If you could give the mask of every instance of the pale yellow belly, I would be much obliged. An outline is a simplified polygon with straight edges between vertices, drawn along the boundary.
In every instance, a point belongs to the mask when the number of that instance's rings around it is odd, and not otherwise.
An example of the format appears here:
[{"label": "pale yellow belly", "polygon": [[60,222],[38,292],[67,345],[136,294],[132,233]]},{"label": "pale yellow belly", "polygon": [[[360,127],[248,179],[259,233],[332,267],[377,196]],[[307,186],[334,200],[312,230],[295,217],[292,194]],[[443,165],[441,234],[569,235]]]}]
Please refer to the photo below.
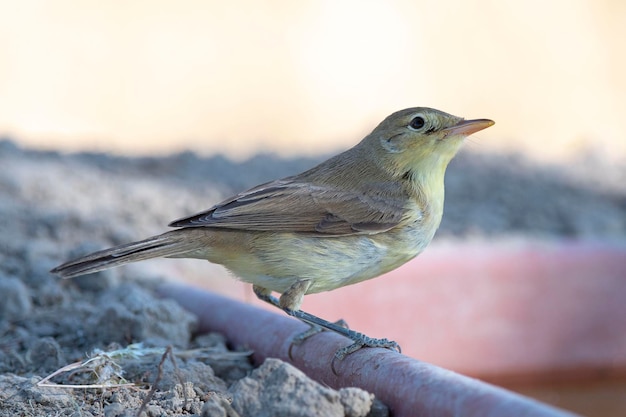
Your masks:
[{"label": "pale yellow belly", "polygon": [[220,244],[187,256],[205,259],[224,266],[244,281],[281,293],[285,291],[297,280],[307,279],[313,282],[307,293],[314,293],[327,291],[376,277],[405,263],[419,254],[430,241],[433,233],[423,234],[423,228],[405,228],[400,232],[388,232],[376,235],[359,235],[335,237],[313,237],[305,235],[285,233],[247,233],[244,238],[239,232],[215,231],[219,236]]}]

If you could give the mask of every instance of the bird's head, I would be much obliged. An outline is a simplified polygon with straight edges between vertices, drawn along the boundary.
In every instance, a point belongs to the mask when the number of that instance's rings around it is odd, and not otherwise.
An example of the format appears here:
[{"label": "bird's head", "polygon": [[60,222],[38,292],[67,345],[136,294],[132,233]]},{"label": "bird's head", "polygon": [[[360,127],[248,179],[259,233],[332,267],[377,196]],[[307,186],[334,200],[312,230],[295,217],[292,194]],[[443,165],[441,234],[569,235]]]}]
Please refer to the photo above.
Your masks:
[{"label": "bird's head", "polygon": [[486,119],[467,120],[430,108],[420,107],[406,109],[393,113],[384,120],[362,141],[367,144],[367,148],[376,150],[374,157],[379,160],[382,166],[392,170],[394,175],[401,175],[407,172],[421,173],[436,172],[443,174],[448,164],[460,148],[464,138],[474,133],[493,125],[494,121]]}]

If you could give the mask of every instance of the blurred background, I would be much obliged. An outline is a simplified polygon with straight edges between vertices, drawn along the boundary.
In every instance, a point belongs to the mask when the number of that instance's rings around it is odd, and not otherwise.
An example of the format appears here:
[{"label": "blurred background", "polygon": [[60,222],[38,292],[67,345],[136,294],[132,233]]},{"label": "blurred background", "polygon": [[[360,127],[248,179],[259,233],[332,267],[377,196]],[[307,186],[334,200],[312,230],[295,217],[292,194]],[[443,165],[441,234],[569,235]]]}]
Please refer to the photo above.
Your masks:
[{"label": "blurred background", "polygon": [[220,152],[239,159],[263,150],[286,155],[333,152],[353,144],[388,114],[404,107],[429,106],[468,118],[493,118],[498,125],[480,134],[475,146],[485,151],[519,149],[536,157],[563,158],[582,152],[600,152],[614,157],[626,155],[624,116],[626,112],[626,3],[615,0],[494,1],[484,0],[462,1],[246,1],[226,2],[204,1],[40,1],[0,2],[0,132],[24,144],[45,148],[98,150],[118,153],[151,154],[190,149],[205,153]]},{"label": "blurred background", "polygon": [[[473,136],[448,171],[446,213],[432,249],[388,277],[305,299],[304,308],[329,319],[344,318],[358,331],[398,340],[409,355],[526,393],[549,402],[593,416],[623,415],[626,409],[626,260],[626,2],[616,0],[442,1],[162,1],[0,1],[0,137],[0,157],[4,171],[0,188],[16,205],[0,205],[5,220],[28,214],[40,223],[5,221],[2,226],[42,241],[42,229],[50,230],[57,250],[68,251],[89,238],[99,247],[160,233],[169,221],[206,208],[234,192],[257,183],[301,171],[325,156],[351,147],[392,111],[414,106],[433,107],[465,118],[491,118],[496,125]],[[179,277],[253,302],[249,288],[231,280],[207,281],[207,275],[226,276],[225,271],[200,263],[162,260],[127,271]]]}]

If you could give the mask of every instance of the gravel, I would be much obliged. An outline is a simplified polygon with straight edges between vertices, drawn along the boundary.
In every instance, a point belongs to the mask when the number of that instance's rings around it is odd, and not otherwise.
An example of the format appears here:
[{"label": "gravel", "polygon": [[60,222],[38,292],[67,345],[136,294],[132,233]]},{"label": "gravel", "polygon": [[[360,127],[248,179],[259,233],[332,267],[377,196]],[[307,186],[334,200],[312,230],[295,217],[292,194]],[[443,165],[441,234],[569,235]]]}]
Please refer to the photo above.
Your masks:
[{"label": "gravel", "polygon": [[[230,351],[224,336],[195,334],[196,318],[175,303],[157,298],[152,290],[159,277],[143,267],[105,271],[71,280],[59,280],[47,271],[69,258],[111,245],[124,243],[164,231],[169,221],[206,209],[229,195],[259,183],[298,172],[314,165],[320,158],[285,159],[262,154],[244,162],[234,162],[220,156],[206,157],[185,153],[164,157],[119,157],[101,154],[67,154],[21,149],[8,140],[0,141],[0,291],[4,300],[0,304],[0,415],[133,416],[142,408],[147,416],[197,415],[202,416],[384,416],[388,411],[371,394],[353,387],[336,391],[320,385],[288,364],[271,358],[254,370],[247,352]],[[447,197],[444,218],[437,238],[496,237],[513,233],[535,237],[611,240],[626,240],[626,164],[609,163],[591,154],[563,165],[541,165],[517,155],[487,155],[468,149],[452,162],[446,179]]]}]

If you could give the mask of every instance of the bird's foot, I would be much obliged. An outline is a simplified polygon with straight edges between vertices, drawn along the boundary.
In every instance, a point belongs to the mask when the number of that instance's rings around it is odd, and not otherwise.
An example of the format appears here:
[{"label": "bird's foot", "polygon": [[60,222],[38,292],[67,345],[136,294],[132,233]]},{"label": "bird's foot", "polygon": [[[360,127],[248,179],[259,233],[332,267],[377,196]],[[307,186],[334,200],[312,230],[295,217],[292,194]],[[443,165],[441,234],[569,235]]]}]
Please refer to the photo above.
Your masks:
[{"label": "bird's foot", "polygon": [[335,353],[334,358],[340,361],[350,354],[364,347],[381,348],[385,348],[397,351],[399,353],[401,353],[400,345],[396,342],[385,338],[381,339],[372,338],[357,332],[350,332],[354,335],[350,337],[353,342],[352,344],[340,349]]},{"label": "bird's foot", "polygon": [[254,291],[258,298],[271,304],[281,309],[290,316],[297,318],[311,326],[308,330],[294,337],[289,347],[288,354],[290,359],[293,359],[292,354],[292,349],[294,345],[300,345],[307,339],[312,336],[325,330],[329,330],[349,338],[353,343],[345,347],[340,349],[335,354],[331,366],[336,374],[334,365],[336,361],[341,361],[347,356],[355,352],[364,347],[385,348],[401,352],[401,348],[397,342],[386,339],[375,339],[353,330],[349,329],[346,322],[342,320],[335,322],[330,322],[311,314],[298,309],[293,309],[282,306],[280,300],[271,295],[271,292],[259,287],[254,286]]},{"label": "bird's foot", "polygon": [[[344,336],[353,341],[352,344],[338,350],[335,354],[333,361],[333,372],[334,370],[334,360],[342,361],[346,356],[364,347],[376,347],[392,349],[400,353],[401,349],[397,342],[386,339],[375,339],[358,332],[349,329],[343,320],[333,323],[325,320],[301,310],[291,310],[285,309],[286,313],[303,321],[315,328],[321,328],[325,330],[329,330]],[[296,339],[300,339],[300,343],[305,339],[319,332],[319,330],[310,330],[304,333],[305,337],[300,337],[296,336]]]},{"label": "bird's foot", "polygon": [[[302,344],[306,340],[311,337],[319,333],[328,329],[321,327],[321,326],[308,323],[311,327],[305,331],[295,336],[292,340],[288,350],[288,354],[289,358],[293,360],[292,351],[293,346],[297,346]],[[348,325],[346,321],[342,319],[340,319],[332,324],[348,329]]]},{"label": "bird's foot", "polygon": [[342,361],[347,356],[365,347],[384,348],[394,350],[401,354],[400,345],[396,342],[385,338],[381,339],[372,338],[358,332],[350,331],[351,335],[349,337],[353,342],[353,343],[336,351],[331,363],[332,372],[336,375],[338,375],[335,365],[336,361]]}]

